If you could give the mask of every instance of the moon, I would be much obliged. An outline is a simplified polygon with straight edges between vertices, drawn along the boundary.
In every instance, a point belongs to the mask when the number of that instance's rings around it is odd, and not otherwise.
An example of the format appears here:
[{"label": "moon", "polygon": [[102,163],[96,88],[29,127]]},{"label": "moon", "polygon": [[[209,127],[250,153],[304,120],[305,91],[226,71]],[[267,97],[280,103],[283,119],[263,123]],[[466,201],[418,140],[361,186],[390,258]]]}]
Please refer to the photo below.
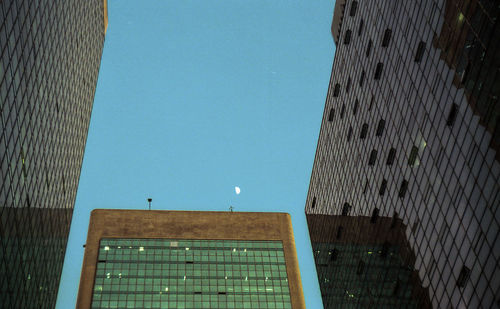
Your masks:
[{"label": "moon", "polygon": [[235,186],[235,192],[238,196],[240,194],[241,190],[238,186]]}]

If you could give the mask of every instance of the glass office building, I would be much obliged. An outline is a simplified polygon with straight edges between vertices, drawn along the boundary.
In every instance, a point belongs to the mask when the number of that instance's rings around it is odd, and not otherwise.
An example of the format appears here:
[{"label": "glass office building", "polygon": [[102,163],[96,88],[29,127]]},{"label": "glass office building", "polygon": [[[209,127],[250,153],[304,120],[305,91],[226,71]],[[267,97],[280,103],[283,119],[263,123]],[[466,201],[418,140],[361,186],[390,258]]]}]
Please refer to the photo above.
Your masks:
[{"label": "glass office building", "polygon": [[82,162],[101,58],[107,21],[105,0],[77,1],[69,0],[57,1],[2,0],[0,4],[0,120],[1,124],[0,143],[0,308],[51,308],[55,305]]},{"label": "glass office building", "polygon": [[289,214],[278,213],[194,212],[176,211],[94,210],[91,216],[78,297],[77,307],[106,308],[305,308]]},{"label": "glass office building", "polygon": [[[491,308],[500,305],[500,249],[499,235],[500,219],[500,166],[499,162],[500,106],[498,99],[500,88],[499,1],[477,0],[369,1],[337,0],[331,29],[336,45],[335,55],[305,209],[307,215],[339,216],[373,220],[384,218],[387,225],[396,220],[401,220],[407,245],[414,257],[407,266],[412,268],[427,296],[418,294],[422,300],[429,299],[429,306],[435,308]],[[343,247],[338,251],[358,252],[352,248],[366,232],[366,226],[353,224],[354,235],[349,250]],[[328,228],[316,227],[313,243],[328,243]],[[322,284],[324,308],[336,308],[335,301],[324,298],[333,292],[329,286]],[[375,235],[384,235],[385,226],[372,222]],[[361,302],[367,291],[364,296],[351,298],[351,307],[363,307]],[[374,305],[383,304],[384,298],[371,295]],[[317,268],[321,265],[323,251],[316,259]]]}]

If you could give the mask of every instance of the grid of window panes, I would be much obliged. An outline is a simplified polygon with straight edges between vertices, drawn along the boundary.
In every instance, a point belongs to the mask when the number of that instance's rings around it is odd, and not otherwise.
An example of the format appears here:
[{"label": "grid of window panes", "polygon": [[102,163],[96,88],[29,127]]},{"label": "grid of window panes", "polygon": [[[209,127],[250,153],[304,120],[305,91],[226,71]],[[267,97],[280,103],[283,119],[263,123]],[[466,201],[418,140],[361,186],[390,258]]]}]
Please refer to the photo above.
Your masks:
[{"label": "grid of window panes", "polygon": [[306,205],[306,213],[340,215],[348,208],[348,215],[399,217],[407,227],[406,236],[416,258],[415,268],[423,285],[427,288],[433,308],[489,308],[500,305],[498,294],[500,287],[500,238],[498,234],[500,227],[500,106],[498,101],[500,90],[499,58],[500,52],[499,1],[477,0],[363,1],[347,0],[341,10],[342,16],[333,65]]},{"label": "grid of window panes", "polygon": [[0,154],[0,308],[53,308],[55,305],[82,162],[104,41],[103,0],[66,0],[62,1],[36,0],[1,0],[0,5]]},{"label": "grid of window panes", "polygon": [[291,302],[282,241],[195,240],[169,239],[101,239],[91,308],[291,308]]},{"label": "grid of window panes", "polygon": [[322,293],[323,304],[328,308],[421,308],[418,304],[418,300],[412,298],[412,287],[411,276],[413,269],[404,263],[399,254],[399,246],[392,246],[385,248],[381,245],[361,245],[330,243],[312,243],[317,272]]}]

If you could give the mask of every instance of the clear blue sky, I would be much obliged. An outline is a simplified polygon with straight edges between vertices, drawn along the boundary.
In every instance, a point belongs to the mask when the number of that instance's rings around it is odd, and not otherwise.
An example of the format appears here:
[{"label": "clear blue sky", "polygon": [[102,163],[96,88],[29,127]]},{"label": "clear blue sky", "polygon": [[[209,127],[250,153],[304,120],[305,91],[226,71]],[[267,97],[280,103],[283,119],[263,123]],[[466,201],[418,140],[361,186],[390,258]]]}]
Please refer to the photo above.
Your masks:
[{"label": "clear blue sky", "polygon": [[[212,0],[145,1],[109,0],[109,22],[85,154],[58,299],[57,308],[74,308],[78,287],[90,212],[94,208],[147,209],[146,198],[153,197],[153,209],[178,210],[227,210],[232,204],[236,211],[266,211],[289,212],[292,218],[307,308],[322,308],[320,296],[304,212],[305,203],[334,53],[334,46],[330,31],[334,0],[299,1],[255,0],[250,1]],[[241,187],[241,195],[235,195],[234,186]]]}]

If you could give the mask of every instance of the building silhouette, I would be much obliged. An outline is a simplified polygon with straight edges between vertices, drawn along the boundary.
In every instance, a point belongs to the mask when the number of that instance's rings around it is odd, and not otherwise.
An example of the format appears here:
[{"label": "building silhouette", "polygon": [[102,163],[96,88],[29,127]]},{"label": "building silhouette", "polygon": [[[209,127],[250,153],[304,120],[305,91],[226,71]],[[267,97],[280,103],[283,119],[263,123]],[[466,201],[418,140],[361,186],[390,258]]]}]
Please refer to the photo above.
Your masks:
[{"label": "building silhouette", "polygon": [[86,140],[103,47],[107,21],[106,0],[83,1],[47,1],[5,0],[0,2],[0,100],[1,108],[0,157],[0,240],[0,308],[50,308],[55,306]]},{"label": "building silhouette", "polygon": [[[479,0],[368,1],[336,0],[331,32],[337,45],[305,209],[308,220],[323,300],[324,308],[337,308],[340,304],[363,308],[368,304],[374,307],[390,304],[394,307],[475,308],[491,308],[500,306],[499,292],[500,286],[499,251],[500,201],[500,106],[498,99],[500,88],[499,6],[497,1]],[[400,221],[400,233],[405,239],[391,240],[391,224]],[[347,281],[343,279],[347,270],[339,265],[347,265],[353,272]],[[382,264],[388,276],[383,276],[375,269]],[[358,275],[357,263],[364,265]],[[365,255],[372,251],[371,260]]]},{"label": "building silhouette", "polygon": [[189,211],[108,210],[101,209],[92,211],[90,221],[76,308],[274,308],[305,308],[291,221],[289,214],[281,213],[209,212]]}]

